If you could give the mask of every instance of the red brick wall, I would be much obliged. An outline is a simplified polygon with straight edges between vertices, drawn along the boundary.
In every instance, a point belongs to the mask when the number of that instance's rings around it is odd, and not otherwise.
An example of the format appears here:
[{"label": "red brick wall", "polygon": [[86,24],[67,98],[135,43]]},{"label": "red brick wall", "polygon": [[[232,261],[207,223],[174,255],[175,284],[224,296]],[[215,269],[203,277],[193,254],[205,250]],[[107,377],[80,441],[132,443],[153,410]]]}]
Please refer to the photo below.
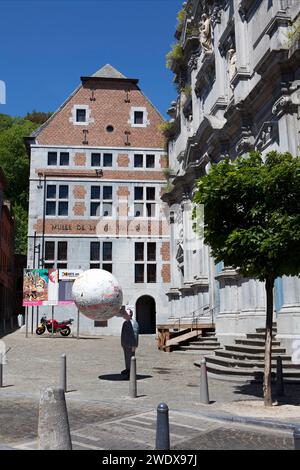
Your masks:
[{"label": "red brick wall", "polygon": [[128,167],[129,165],[129,158],[128,154],[118,154],[117,161],[119,167]]},{"label": "red brick wall", "polygon": [[170,261],[170,246],[169,242],[163,242],[161,246],[161,250],[160,250],[163,262],[164,261]]},{"label": "red brick wall", "polygon": [[86,190],[84,186],[80,185],[76,186],[75,186],[73,190],[73,194],[76,199],[84,199],[86,194]]},{"label": "red brick wall", "polygon": [[163,168],[167,168],[168,166],[168,156],[166,155],[160,155],[160,167]]},{"label": "red brick wall", "polygon": [[84,216],[86,209],[86,207],[84,203],[80,202],[76,202],[73,207],[74,215],[80,216]]},{"label": "red brick wall", "polygon": [[76,153],[74,157],[74,162],[76,166],[85,166],[86,164],[86,154],[84,153]]},{"label": "red brick wall", "polygon": [[170,283],[171,281],[170,269],[170,265],[168,264],[163,264],[161,270],[161,274],[163,282],[164,283]]},{"label": "red brick wall", "polygon": [[111,180],[117,179],[132,180],[136,181],[141,180],[157,180],[164,181],[165,179],[164,175],[160,170],[144,171],[120,170],[109,170],[103,169],[103,177],[99,178],[94,170],[79,170],[65,169],[63,172],[61,169],[57,169],[45,170],[40,168],[35,170],[35,174],[41,173],[47,176],[66,176],[85,177],[94,177],[98,180],[113,179]]},{"label": "red brick wall", "polygon": [[[88,128],[87,140],[89,146],[124,147],[126,140],[125,130],[130,132],[129,139],[130,147],[154,148],[162,148],[164,144],[164,139],[158,127],[164,121],[150,102],[143,94],[136,85],[124,82],[114,82],[90,80],[81,86],[78,90],[40,132],[37,138],[38,143],[44,145],[82,145],[84,140],[83,130]],[[72,116],[71,111],[74,105],[89,105],[91,112],[91,117],[95,121],[86,125],[75,125],[69,120]],[[144,128],[133,128],[129,123],[131,107],[143,107],[147,109],[150,125]],[[130,103],[126,102],[126,90],[130,88]],[[106,130],[107,125],[112,125],[115,129],[111,133]],[[94,92],[95,101],[90,101],[92,88]]]},{"label": "red brick wall", "polygon": [[13,251],[14,231],[14,224],[8,209],[7,207],[2,207],[1,223],[0,234],[0,281],[7,289],[12,289],[13,285],[13,274],[12,270],[13,262],[13,257],[14,249]]}]

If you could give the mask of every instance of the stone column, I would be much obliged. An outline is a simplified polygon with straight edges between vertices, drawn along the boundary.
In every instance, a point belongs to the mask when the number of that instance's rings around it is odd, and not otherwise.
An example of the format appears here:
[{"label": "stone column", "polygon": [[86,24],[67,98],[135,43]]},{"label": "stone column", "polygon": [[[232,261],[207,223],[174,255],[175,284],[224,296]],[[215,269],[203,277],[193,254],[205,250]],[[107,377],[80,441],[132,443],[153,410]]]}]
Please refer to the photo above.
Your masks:
[{"label": "stone column", "polygon": [[282,284],[283,304],[279,313],[282,314],[299,314],[300,317],[300,279],[297,277],[288,276],[283,276],[282,280]]},{"label": "stone column", "polygon": [[172,210],[170,213],[170,220],[169,218],[170,224],[170,253],[171,273],[171,288],[175,288],[180,286],[176,286],[176,268],[177,270],[176,261],[176,252],[175,239],[174,226],[175,222],[174,213]]},{"label": "stone column", "polygon": [[300,353],[300,279],[297,277],[288,276],[283,276],[282,281],[282,294],[283,304],[277,316],[277,338],[286,349],[288,354],[292,354],[292,362],[299,363]]},{"label": "stone column", "polygon": [[183,239],[184,261],[184,284],[188,283],[189,285],[193,280],[193,252],[195,240],[195,234],[192,227],[192,205],[190,199],[184,199],[182,203],[183,217]]},{"label": "stone column", "polygon": [[240,309],[240,303],[239,294],[240,282],[241,276],[233,269],[229,267],[222,269],[221,273],[220,273],[214,277],[220,282],[220,311],[215,320],[216,326],[216,332],[221,344],[224,345],[233,343],[235,338],[241,336],[238,326],[238,317]]}]

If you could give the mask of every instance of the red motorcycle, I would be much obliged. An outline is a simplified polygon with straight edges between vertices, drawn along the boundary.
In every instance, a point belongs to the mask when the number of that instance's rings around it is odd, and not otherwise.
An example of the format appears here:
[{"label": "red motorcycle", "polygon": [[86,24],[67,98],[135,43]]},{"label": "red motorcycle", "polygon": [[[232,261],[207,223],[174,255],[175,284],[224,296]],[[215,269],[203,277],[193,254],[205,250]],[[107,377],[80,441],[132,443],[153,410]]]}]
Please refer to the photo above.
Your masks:
[{"label": "red motorcycle", "polygon": [[42,335],[46,330],[46,328],[49,333],[58,333],[58,332],[63,336],[68,336],[71,332],[71,328],[67,325],[71,325],[74,320],[74,319],[70,318],[70,319],[59,322],[56,320],[49,319],[49,320],[44,316],[40,319],[40,323],[37,329],[36,330],[36,334],[38,335]]}]

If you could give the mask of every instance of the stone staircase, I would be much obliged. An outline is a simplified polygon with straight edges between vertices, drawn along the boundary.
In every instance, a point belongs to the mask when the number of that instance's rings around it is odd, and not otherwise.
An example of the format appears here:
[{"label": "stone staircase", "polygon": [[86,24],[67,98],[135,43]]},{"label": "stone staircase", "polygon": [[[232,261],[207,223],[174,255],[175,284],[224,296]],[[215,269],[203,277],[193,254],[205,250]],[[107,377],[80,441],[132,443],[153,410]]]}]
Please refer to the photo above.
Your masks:
[{"label": "stone staircase", "polygon": [[[243,381],[248,380],[261,382],[263,378],[264,366],[265,328],[258,328],[255,333],[247,334],[245,339],[239,339],[235,340],[235,344],[216,349],[213,355],[201,354],[207,358],[206,360],[208,374],[212,377],[227,380]],[[279,355],[282,359],[284,380],[291,381],[300,381],[300,364],[293,364],[291,361],[291,356],[287,355],[285,348],[281,347],[280,341],[276,340],[277,326],[273,323],[272,338],[272,378],[275,379],[276,373],[277,358]],[[193,363],[199,367],[200,365],[200,360]]]},{"label": "stone staircase", "polygon": [[203,336],[201,335],[191,341],[185,343],[180,345],[177,350],[172,352],[179,352],[189,354],[195,354],[199,353],[202,355],[206,355],[213,354],[215,350],[221,349],[220,343],[219,343],[214,331],[206,331]]}]

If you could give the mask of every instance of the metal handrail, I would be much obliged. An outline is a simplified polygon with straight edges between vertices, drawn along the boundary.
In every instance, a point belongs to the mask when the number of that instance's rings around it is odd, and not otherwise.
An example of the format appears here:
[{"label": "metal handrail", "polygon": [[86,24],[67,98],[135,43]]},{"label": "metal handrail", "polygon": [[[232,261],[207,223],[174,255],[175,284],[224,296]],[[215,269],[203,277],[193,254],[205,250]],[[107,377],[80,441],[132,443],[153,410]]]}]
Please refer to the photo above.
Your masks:
[{"label": "metal handrail", "polygon": [[[192,330],[194,326],[195,323],[197,329],[198,320],[202,317],[211,317],[211,323],[213,323],[214,319],[214,313],[215,307],[211,308],[208,303],[207,305],[200,307],[202,308],[197,309],[192,312]],[[174,322],[173,325],[173,329],[177,328],[176,327],[177,322],[179,331],[180,329],[181,318],[177,318]],[[206,313],[205,309],[206,310],[208,311]],[[198,313],[201,312],[203,313]]]}]

